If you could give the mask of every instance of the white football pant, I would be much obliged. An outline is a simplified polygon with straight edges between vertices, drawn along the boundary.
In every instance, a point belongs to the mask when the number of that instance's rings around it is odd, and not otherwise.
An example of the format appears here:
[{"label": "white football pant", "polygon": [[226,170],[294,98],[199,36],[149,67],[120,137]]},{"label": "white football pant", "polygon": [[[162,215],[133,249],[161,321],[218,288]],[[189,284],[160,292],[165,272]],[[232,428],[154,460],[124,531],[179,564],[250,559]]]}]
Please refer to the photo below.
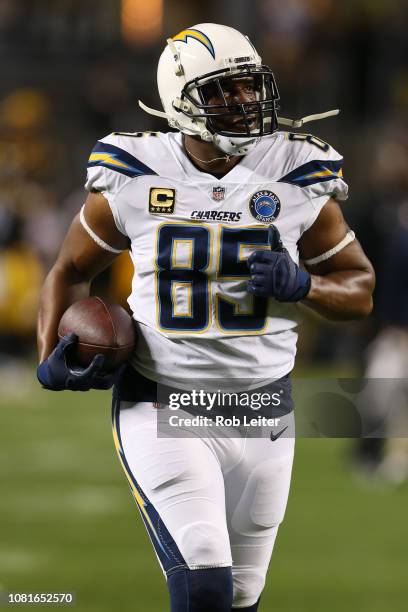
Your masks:
[{"label": "white football pant", "polygon": [[[116,402],[113,411],[114,438],[121,462],[151,538],[163,570],[167,573],[181,567],[196,569],[232,566],[235,608],[252,606],[261,595],[279,524],[283,519],[288,497],[294,449],[294,437],[279,436],[274,442],[270,437],[252,438],[243,430],[232,438],[226,428],[224,436],[202,438],[157,437],[157,409],[149,402],[136,403]],[[280,420],[279,430],[290,424],[293,433],[293,412]]]}]

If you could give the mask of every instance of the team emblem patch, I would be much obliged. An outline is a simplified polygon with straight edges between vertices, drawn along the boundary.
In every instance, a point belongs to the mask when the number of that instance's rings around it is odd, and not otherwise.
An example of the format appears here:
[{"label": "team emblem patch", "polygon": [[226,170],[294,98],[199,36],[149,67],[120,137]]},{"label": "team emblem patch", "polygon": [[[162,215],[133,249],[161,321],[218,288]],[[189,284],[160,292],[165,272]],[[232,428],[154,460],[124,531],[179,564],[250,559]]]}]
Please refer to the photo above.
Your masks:
[{"label": "team emblem patch", "polygon": [[219,186],[215,186],[212,190],[212,199],[215,201],[221,201],[225,199],[226,191],[227,190],[223,187]]},{"label": "team emblem patch", "polygon": [[251,215],[258,221],[265,223],[271,223],[277,218],[280,212],[281,206],[280,200],[276,194],[268,190],[262,190],[253,194],[249,202],[249,207]]},{"label": "team emblem patch", "polygon": [[150,188],[149,201],[149,212],[153,214],[174,214],[175,196],[175,189],[169,188],[155,188]]}]

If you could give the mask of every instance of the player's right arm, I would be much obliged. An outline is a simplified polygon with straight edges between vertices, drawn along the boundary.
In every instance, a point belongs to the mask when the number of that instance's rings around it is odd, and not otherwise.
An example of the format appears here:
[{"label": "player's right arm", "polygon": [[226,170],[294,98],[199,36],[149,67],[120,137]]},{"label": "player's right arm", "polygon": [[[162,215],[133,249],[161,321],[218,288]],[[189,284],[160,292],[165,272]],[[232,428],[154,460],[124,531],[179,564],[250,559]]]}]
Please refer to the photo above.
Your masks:
[{"label": "player's right arm", "polygon": [[[93,278],[109,266],[119,254],[105,249],[95,242],[83,227],[78,214],[74,219],[67,233],[56,261],[47,276],[41,291],[37,335],[37,342],[40,362],[44,361],[54,349],[58,341],[57,331],[59,322],[65,310],[75,301],[89,295],[90,284]],[[103,241],[117,251],[126,250],[129,245],[128,238],[117,229],[107,199],[99,192],[94,192],[89,194],[84,207],[84,215],[86,222],[93,232]]]}]

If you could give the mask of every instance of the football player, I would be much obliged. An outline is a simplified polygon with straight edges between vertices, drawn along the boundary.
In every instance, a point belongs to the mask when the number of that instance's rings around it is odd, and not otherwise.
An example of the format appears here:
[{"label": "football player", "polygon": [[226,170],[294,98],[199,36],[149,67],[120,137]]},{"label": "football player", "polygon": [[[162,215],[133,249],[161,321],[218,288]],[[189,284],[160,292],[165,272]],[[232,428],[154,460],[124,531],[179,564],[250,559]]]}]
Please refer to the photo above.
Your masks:
[{"label": "football player", "polygon": [[124,250],[129,249],[135,268],[129,303],[138,329],[138,343],[130,366],[114,386],[113,429],[118,454],[167,580],[172,612],[224,612],[257,610],[279,524],[283,519],[288,495],[294,444],[293,435],[282,435],[286,426],[261,438],[248,435],[248,428],[202,437],[157,435],[157,383],[184,390],[187,379],[200,379],[215,387],[227,378],[235,389],[273,387],[283,398],[282,423],[289,422],[292,408],[289,375],[295,360],[299,301],[330,319],[347,320],[367,316],[372,309],[373,269],[343,217],[339,203],[347,198],[347,186],[342,177],[342,158],[330,145],[311,135],[279,131],[278,123],[293,123],[277,117],[278,90],[271,69],[264,65],[249,38],[230,27],[201,23],[168,40],[158,64],[158,87],[164,111],[142,108],[165,119],[176,132],[148,134],[116,132],[98,141],[89,158],[86,202],[70,227],[57,260],[43,286],[39,319],[39,380],[48,390],[106,388],[112,385],[115,377],[104,373],[100,358],[83,370],[70,363],[68,348],[77,340],[72,334],[57,342],[57,326],[63,312],[73,301],[88,294],[90,282]]}]

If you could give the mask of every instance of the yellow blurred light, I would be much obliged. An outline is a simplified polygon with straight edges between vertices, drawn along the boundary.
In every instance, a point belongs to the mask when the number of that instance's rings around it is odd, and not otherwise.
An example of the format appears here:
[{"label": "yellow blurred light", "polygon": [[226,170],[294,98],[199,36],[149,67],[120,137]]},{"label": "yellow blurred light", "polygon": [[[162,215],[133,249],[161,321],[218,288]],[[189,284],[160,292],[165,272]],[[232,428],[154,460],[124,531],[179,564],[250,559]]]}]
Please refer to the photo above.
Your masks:
[{"label": "yellow blurred light", "polygon": [[50,113],[50,107],[48,99],[45,93],[41,89],[27,88],[21,88],[13,91],[6,96],[0,103],[0,122],[10,127],[21,129],[39,126],[46,122]]},{"label": "yellow blurred light", "polygon": [[121,27],[122,35],[125,41],[133,45],[146,45],[154,42],[160,37],[162,32],[163,10],[163,0],[122,0],[121,11]]}]

